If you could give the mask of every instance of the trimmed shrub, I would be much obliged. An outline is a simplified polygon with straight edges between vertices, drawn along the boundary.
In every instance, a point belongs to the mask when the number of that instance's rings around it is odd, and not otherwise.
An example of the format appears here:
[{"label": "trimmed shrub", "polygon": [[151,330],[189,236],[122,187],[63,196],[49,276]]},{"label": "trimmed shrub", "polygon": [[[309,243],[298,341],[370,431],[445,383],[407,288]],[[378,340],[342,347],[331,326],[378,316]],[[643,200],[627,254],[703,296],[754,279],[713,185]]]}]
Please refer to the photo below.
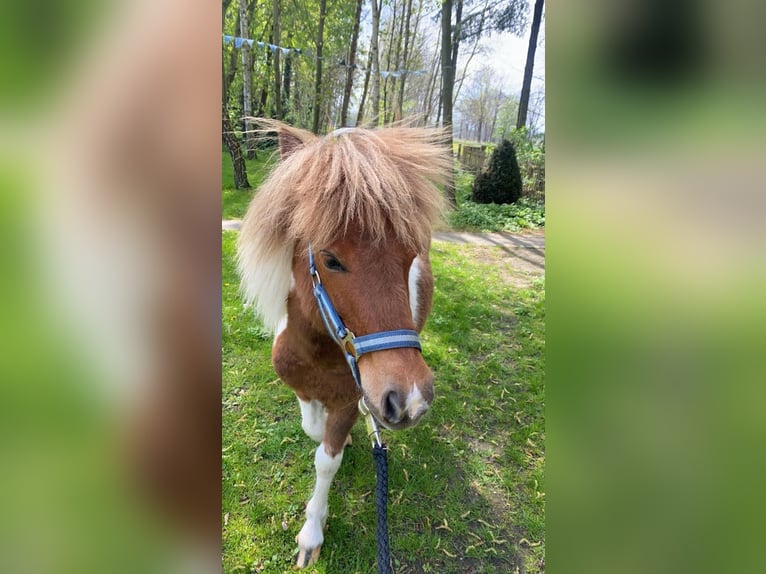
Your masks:
[{"label": "trimmed shrub", "polygon": [[472,191],[472,200],[477,203],[494,203],[499,204],[516,202],[522,194],[522,180],[514,146],[510,141],[504,140],[492,154],[488,168],[477,175],[475,179]]}]

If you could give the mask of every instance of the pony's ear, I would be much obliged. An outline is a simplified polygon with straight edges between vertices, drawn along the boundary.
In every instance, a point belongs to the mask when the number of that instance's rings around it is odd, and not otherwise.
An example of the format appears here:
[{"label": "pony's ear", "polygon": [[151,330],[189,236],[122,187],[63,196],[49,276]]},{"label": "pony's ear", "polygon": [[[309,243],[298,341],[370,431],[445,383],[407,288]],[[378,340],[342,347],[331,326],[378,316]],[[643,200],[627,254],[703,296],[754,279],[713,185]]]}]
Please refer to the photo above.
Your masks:
[{"label": "pony's ear", "polygon": [[294,134],[287,130],[278,130],[278,140],[281,159],[285,159],[304,146],[305,142],[303,141]]}]

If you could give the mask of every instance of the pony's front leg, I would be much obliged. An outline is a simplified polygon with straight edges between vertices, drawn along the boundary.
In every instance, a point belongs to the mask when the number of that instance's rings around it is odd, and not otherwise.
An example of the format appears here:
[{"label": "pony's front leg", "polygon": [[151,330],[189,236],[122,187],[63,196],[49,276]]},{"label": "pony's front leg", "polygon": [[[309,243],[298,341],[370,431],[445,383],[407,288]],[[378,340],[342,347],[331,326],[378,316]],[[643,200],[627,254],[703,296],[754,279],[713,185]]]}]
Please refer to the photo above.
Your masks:
[{"label": "pony's front leg", "polygon": [[319,556],[324,538],[324,530],[328,514],[328,497],[330,486],[343,458],[343,450],[349,433],[358,416],[355,403],[343,410],[330,412],[326,423],[323,441],[318,447],[315,454],[315,466],[317,478],[313,494],[306,507],[306,521],[296,539],[298,546],[297,567],[302,568],[313,565]]},{"label": "pony's front leg", "polygon": [[315,456],[315,466],[317,478],[313,494],[306,507],[306,520],[297,538],[298,548],[297,566],[301,568],[309,566],[315,563],[319,556],[324,538],[323,530],[326,524],[328,512],[328,497],[330,486],[343,458],[343,453],[342,449],[333,456],[328,452],[327,445],[323,442],[318,446]]}]

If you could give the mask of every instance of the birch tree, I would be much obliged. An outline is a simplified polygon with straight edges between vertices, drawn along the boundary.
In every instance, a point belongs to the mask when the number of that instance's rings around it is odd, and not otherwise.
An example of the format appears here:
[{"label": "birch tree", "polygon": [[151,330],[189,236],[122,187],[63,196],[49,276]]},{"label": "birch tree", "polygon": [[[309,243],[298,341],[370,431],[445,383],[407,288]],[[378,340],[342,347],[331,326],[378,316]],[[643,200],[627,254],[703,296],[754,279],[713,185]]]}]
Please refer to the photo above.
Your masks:
[{"label": "birch tree", "polygon": [[[452,154],[453,139],[452,126],[452,119],[454,72],[453,54],[456,59],[458,45],[453,45],[452,12],[453,0],[442,0],[441,21],[441,56],[442,78],[442,95],[441,99],[442,115],[442,125],[447,131],[447,143],[450,154]],[[454,171],[450,170],[445,186],[445,195],[448,201],[454,206],[455,202]],[[462,6],[462,0],[458,0],[459,13]]]},{"label": "birch tree", "polygon": [[326,15],[326,8],[327,4],[326,0],[320,0],[319,24],[318,28],[316,46],[316,64],[315,85],[313,111],[313,124],[312,131],[319,134],[319,128],[322,103],[321,95],[322,91],[322,67],[324,39],[324,27]]},{"label": "birch tree", "polygon": [[364,0],[357,0],[351,42],[348,55],[345,61],[347,67],[340,121],[341,126],[347,126],[348,109],[353,86],[353,82],[356,66],[356,56],[360,27],[362,8]]},{"label": "birch tree", "polygon": [[[278,48],[274,50],[273,59],[274,81],[274,106],[276,119],[282,119],[283,115],[281,89],[281,85],[282,79],[280,71],[280,64],[281,50]],[[272,35],[273,43],[280,47],[281,43],[280,8],[279,0],[273,0]]]},{"label": "birch tree", "polygon": [[[243,79],[243,113],[245,117],[245,139],[248,159],[253,159],[256,155],[256,149],[251,119],[252,115],[252,78],[251,55],[251,49],[248,43],[244,42],[241,48]],[[249,38],[250,32],[247,0],[238,0],[240,24],[240,36],[243,38]]]}]

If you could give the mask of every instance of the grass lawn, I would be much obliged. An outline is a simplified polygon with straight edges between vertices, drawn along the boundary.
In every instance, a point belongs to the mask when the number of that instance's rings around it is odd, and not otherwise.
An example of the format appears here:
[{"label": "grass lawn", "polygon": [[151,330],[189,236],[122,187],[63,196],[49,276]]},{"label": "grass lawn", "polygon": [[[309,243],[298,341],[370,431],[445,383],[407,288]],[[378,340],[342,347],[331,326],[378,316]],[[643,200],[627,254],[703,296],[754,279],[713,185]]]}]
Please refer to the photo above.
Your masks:
[{"label": "grass lawn", "polygon": [[248,190],[237,190],[234,185],[232,160],[225,150],[222,154],[222,219],[239,219],[243,217],[255,191],[264,179],[275,159],[271,151],[259,151],[256,159],[246,161],[248,179],[253,189]]},{"label": "grass lawn", "polygon": [[[424,357],[435,373],[436,398],[430,411],[417,427],[396,433],[386,431],[383,438],[389,445],[389,529],[396,574],[508,573],[523,565],[520,571],[544,572],[544,347],[545,295],[542,277],[521,286],[508,275],[514,273],[505,259],[487,260],[470,246],[435,243],[431,251],[436,283],[434,307],[422,336]],[[292,391],[278,380],[270,364],[271,337],[265,334],[250,312],[242,307],[233,257],[236,232],[223,232],[223,572],[285,573],[292,570],[295,540],[304,520],[304,509],[314,484],[313,453],[317,445],[302,432],[297,401]],[[333,574],[370,573],[376,571],[374,488],[375,476],[370,449],[361,420],[352,431],[354,444],[347,449],[330,493],[328,526],[320,560],[308,573]]]}]

